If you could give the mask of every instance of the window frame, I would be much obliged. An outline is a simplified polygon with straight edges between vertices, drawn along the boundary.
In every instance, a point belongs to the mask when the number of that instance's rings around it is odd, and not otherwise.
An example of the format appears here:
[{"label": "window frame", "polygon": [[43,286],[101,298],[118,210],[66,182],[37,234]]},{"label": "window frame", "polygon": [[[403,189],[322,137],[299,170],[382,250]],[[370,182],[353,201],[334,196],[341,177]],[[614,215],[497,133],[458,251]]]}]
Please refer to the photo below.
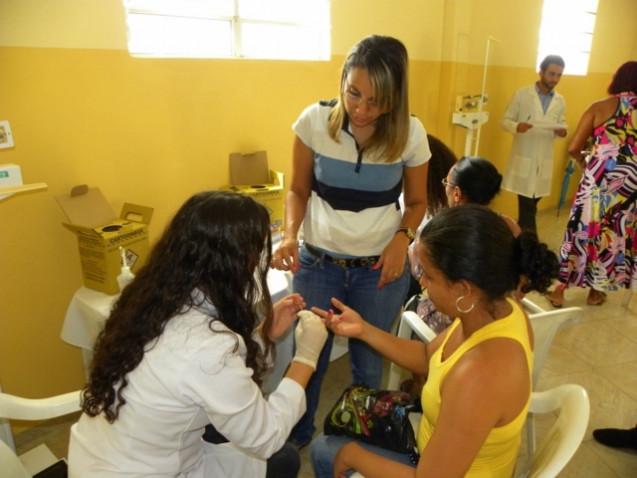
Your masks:
[{"label": "window frame", "polygon": [[[580,76],[585,76],[588,72],[590,64],[590,58],[597,21],[597,14],[599,7],[599,0],[543,0],[540,23],[538,33],[538,38],[536,64],[538,68],[543,58],[550,54],[557,54],[563,57],[566,64],[563,75]],[[581,28],[566,30],[566,34],[576,34],[582,37],[589,37],[587,42],[580,42],[574,47],[570,46],[571,42],[564,41],[565,25],[571,25],[563,20],[562,12],[568,8],[571,13],[576,7],[574,19],[580,18],[589,15],[593,17],[589,28],[584,27],[584,22],[575,24]]]},{"label": "window frame", "polygon": [[[240,15],[241,2],[250,0],[227,0],[232,6],[232,15],[213,14],[189,14],[185,12],[179,12],[179,0],[174,0],[174,5],[170,8],[171,12],[167,13],[168,7],[162,10],[162,6],[168,5],[170,1],[157,2],[157,7],[153,8],[154,4],[148,0],[122,0],[124,7],[127,25],[127,47],[131,56],[144,58],[229,59],[308,61],[329,61],[331,57],[331,0],[312,0],[312,7],[321,10],[320,18],[325,22],[317,28],[310,28],[311,22],[276,19],[262,19],[255,17]],[[228,23],[230,31],[230,48],[227,55],[186,53],[182,52],[176,53],[174,48],[172,52],[161,52],[159,48],[154,51],[146,51],[136,50],[131,44],[131,24],[129,15],[160,16],[185,19],[189,18]],[[271,52],[266,52],[262,55],[246,55],[246,44],[244,28],[247,25],[264,25],[278,27],[296,28],[306,32],[308,36],[318,32],[319,36],[317,42],[321,41],[320,46],[316,46],[308,53],[295,56],[290,54],[278,55]],[[214,0],[201,0],[202,11],[207,2],[213,4]]]}]

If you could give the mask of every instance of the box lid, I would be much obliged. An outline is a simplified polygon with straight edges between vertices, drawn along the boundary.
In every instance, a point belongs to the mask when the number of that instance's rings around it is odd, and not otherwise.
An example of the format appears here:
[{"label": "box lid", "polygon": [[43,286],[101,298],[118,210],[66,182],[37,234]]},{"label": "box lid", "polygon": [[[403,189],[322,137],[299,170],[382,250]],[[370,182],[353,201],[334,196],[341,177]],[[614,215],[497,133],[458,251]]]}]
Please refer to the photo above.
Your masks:
[{"label": "box lid", "polygon": [[121,210],[120,218],[126,220],[141,223],[148,225],[151,221],[154,210],[153,208],[145,206],[129,203],[124,203]]},{"label": "box lid", "polygon": [[71,193],[57,196],[56,199],[69,221],[73,224],[84,227],[93,228],[107,223],[117,218],[111,206],[98,188],[90,188],[85,185],[80,185],[72,188]]},{"label": "box lid", "polygon": [[229,157],[230,173],[230,185],[255,185],[268,183],[270,180],[270,174],[268,166],[267,155],[266,151],[256,151],[258,152],[244,154],[240,153],[231,153]]}]

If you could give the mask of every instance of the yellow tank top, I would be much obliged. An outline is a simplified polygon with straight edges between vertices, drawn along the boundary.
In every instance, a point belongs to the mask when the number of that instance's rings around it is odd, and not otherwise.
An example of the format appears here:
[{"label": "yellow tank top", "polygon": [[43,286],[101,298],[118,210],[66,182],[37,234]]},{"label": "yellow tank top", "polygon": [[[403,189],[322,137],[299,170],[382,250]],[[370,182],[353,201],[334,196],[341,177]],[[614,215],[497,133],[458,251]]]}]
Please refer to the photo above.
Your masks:
[{"label": "yellow tank top", "polygon": [[[446,376],[460,358],[469,350],[483,341],[494,338],[510,338],[520,343],[525,352],[529,369],[529,383],[531,383],[533,356],[525,316],[518,304],[511,299],[507,299],[513,309],[510,315],[489,324],[475,332],[452,353],[446,360],[442,361],[442,352],[449,338],[460,323],[459,318],[453,322],[442,344],[430,358],[428,378],[423,388],[421,397],[423,413],[418,432],[417,443],[420,453],[425,448],[433,432],[439,415],[441,402],[440,389]],[[520,444],[522,429],[525,421],[531,396],[518,416],[508,424],[492,429],[465,476],[473,478],[510,478],[514,470]]]}]

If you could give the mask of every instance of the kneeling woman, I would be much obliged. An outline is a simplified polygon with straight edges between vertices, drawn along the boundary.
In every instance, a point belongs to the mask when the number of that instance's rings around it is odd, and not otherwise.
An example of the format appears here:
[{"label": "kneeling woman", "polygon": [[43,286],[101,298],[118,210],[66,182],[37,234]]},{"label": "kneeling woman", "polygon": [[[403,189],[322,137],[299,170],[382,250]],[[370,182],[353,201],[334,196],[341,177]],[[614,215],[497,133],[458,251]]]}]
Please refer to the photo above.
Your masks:
[{"label": "kneeling woman", "polygon": [[408,370],[428,377],[421,396],[424,413],[417,432],[418,446],[421,456],[415,469],[409,462],[409,457],[341,437],[320,435],[312,444],[312,460],[317,478],[340,476],[348,470],[357,470],[367,478],[382,477],[510,477],[514,469],[531,394],[532,352],[532,332],[528,319],[516,301],[508,297],[524,273],[531,289],[544,291],[557,273],[557,257],[532,234],[523,233],[516,238],[499,215],[482,206],[463,205],[441,211],[423,229],[417,248],[422,273],[420,280],[438,310],[457,319],[430,344],[401,339],[378,329],[366,322],[353,310],[336,300],[331,301],[340,312],[330,319],[331,313],[314,310],[328,320],[334,333],[365,341],[389,359]]},{"label": "kneeling woman", "polygon": [[[272,306],[266,282],[271,246],[267,209],[247,197],[231,193],[205,192],[191,197],[179,210],[133,282],[124,289],[98,339],[88,384],[83,392],[82,417],[72,428],[69,455],[70,477],[143,477],[266,476],[266,459],[282,447],[292,428],[305,411],[305,388],[328,333],[320,318],[303,318],[296,330],[297,352],[282,382],[266,401],[259,387],[273,342],[287,330],[305,304],[297,293],[283,299]],[[205,446],[202,437],[205,426],[211,422],[221,440],[228,444]]]}]

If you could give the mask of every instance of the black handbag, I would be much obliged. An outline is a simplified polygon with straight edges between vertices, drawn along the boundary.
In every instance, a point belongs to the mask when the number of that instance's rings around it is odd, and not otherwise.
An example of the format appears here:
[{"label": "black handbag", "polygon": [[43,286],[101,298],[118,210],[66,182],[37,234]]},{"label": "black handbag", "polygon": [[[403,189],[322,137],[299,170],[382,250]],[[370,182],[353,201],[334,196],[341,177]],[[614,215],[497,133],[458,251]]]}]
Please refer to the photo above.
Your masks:
[{"label": "black handbag", "polygon": [[377,390],[361,386],[351,386],[346,389],[325,418],[324,431],[325,435],[343,435],[360,440],[367,443],[400,453],[410,454],[413,463],[417,463],[418,455],[414,431],[408,417],[410,412],[421,412],[419,400],[415,399],[407,393],[399,391]]}]

